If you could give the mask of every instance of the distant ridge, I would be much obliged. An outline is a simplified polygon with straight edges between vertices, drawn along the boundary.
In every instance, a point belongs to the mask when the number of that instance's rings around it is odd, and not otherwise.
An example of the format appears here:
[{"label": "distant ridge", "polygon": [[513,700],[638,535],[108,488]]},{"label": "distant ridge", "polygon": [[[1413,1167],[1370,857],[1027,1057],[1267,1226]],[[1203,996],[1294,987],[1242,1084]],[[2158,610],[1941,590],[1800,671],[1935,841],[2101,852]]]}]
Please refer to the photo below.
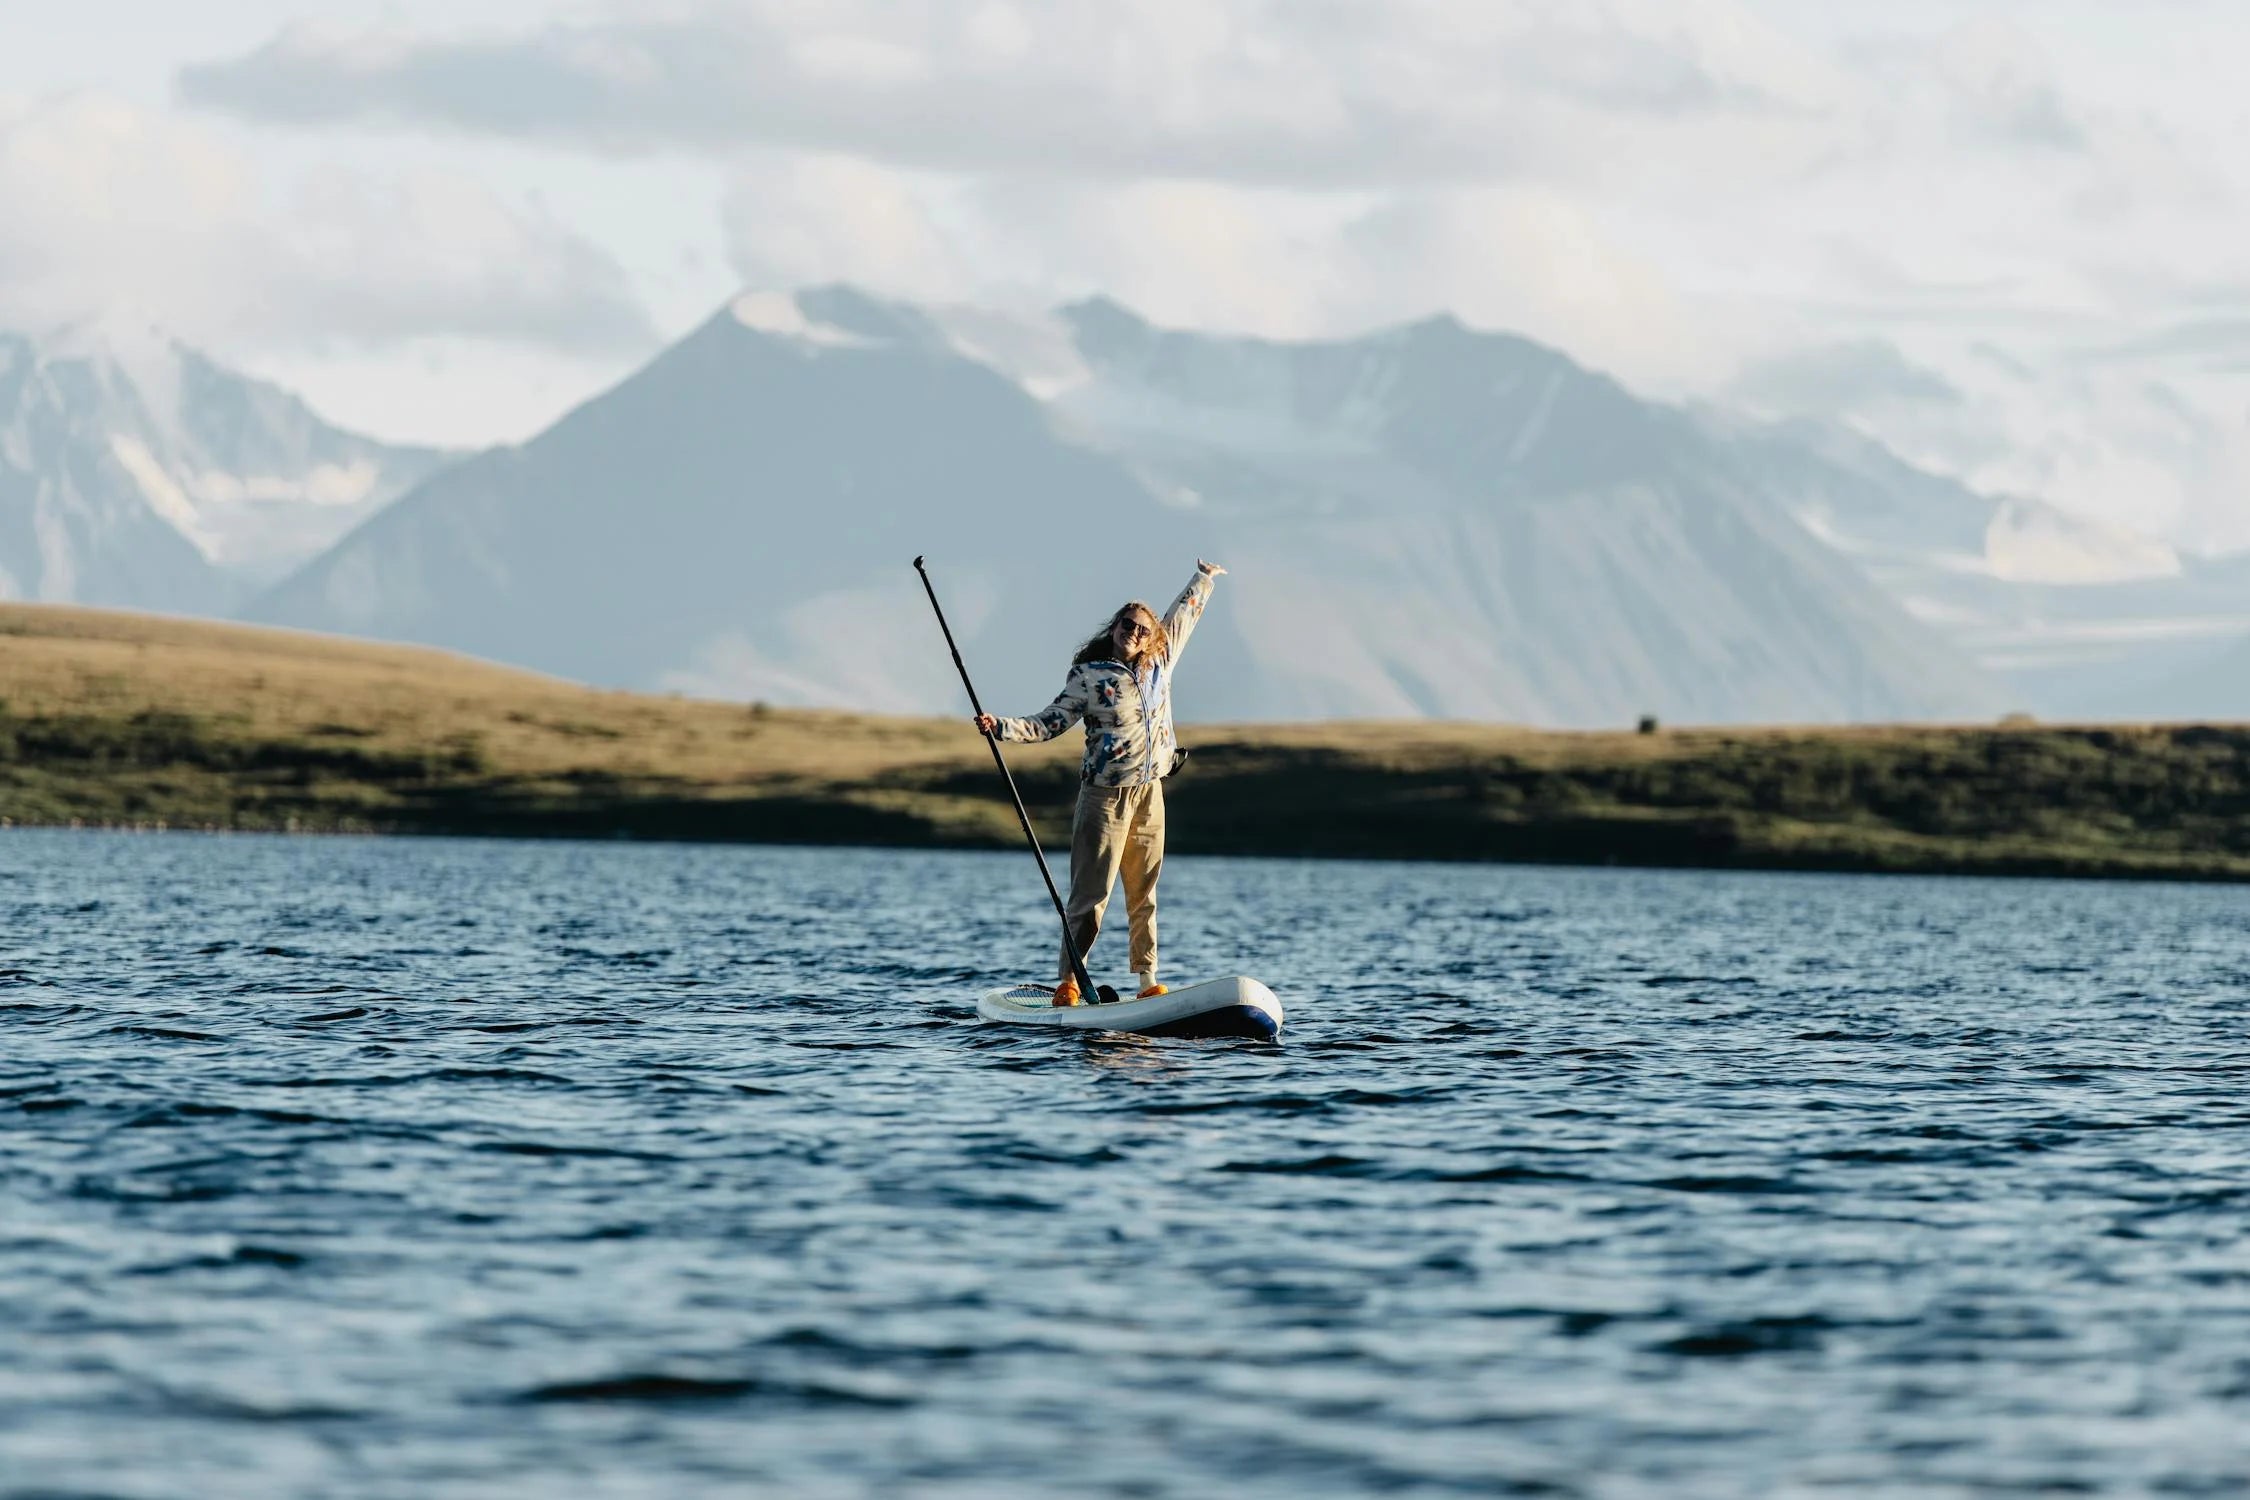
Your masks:
[{"label": "distant ridge", "polygon": [[1435,319],[1350,340],[1288,344],[1159,330],[1107,300],[1036,319],[900,304],[836,287],[740,297],[646,367],[521,447],[493,451],[437,474],[255,604],[253,619],[442,645],[598,683],[888,711],[958,709],[905,560],[926,551],[992,702],[1022,712],[1052,694],[1070,647],[1126,596],[1166,602],[1201,554],[1234,567],[1179,677],[1186,718],[1467,717],[1568,725],[1628,724],[1641,714],[1697,721],[1978,718],[2008,705],[2008,693],[1804,528],[1703,426],[1527,340]]},{"label": "distant ridge", "polygon": [[[1551,348],[1439,315],[1358,337],[1296,343],[1165,330],[1101,296],[1038,315],[892,302],[835,287],[744,293],[703,325],[692,375],[666,375],[661,396],[631,395],[668,355],[523,447],[470,456],[383,445],[330,427],[285,390],[233,373],[126,310],[33,334],[0,332],[0,596],[275,619],[477,648],[584,679],[730,697],[913,710],[957,707],[902,643],[923,626],[897,595],[894,555],[933,550],[1009,703],[1052,690],[1055,646],[1127,595],[1166,595],[1185,555],[1225,553],[1238,564],[1180,690],[1188,717],[1443,716],[1573,725],[1974,717],[2024,708],[2050,718],[2185,718],[2242,712],[2250,622],[2250,557],[2198,558],[2023,496],[1979,495],[1839,426],[1650,403]],[[464,518],[388,520],[385,506],[422,484]]]},{"label": "distant ridge", "polygon": [[841,293],[820,301],[802,327],[774,328],[775,308],[754,302],[725,309],[613,390],[586,403],[520,448],[493,450],[435,476],[259,602],[248,618],[451,647],[596,683],[846,707],[952,708],[958,693],[908,561],[925,551],[994,695],[1046,701],[1073,646],[1124,596],[1176,589],[1193,569],[1195,543],[1122,464],[1060,437],[1041,406],[986,366],[955,354],[915,313]]},{"label": "distant ridge", "polygon": [[141,317],[120,313],[34,334],[0,330],[0,596],[218,614],[304,561],[451,457],[437,450],[386,445],[333,428],[286,391],[228,370]]}]

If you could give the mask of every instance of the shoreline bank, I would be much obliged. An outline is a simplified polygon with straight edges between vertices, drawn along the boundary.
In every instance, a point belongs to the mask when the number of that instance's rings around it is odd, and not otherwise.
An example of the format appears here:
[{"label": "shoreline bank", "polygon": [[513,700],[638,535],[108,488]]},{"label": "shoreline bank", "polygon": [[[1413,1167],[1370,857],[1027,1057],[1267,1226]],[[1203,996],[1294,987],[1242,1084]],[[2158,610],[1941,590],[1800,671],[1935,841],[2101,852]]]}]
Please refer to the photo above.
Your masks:
[{"label": "shoreline bank", "polygon": [[[0,819],[18,826],[157,825],[250,831],[593,838],[940,848],[1021,848],[1021,834],[981,744],[963,721],[772,708],[597,690],[429,650],[212,623],[47,606],[0,605]],[[1190,769],[1166,786],[1176,853],[1898,873],[2250,880],[2250,725],[1874,726],[1559,733],[1454,722],[1183,725]],[[1008,754],[1044,842],[1065,846],[1078,751],[1074,737]]]}]

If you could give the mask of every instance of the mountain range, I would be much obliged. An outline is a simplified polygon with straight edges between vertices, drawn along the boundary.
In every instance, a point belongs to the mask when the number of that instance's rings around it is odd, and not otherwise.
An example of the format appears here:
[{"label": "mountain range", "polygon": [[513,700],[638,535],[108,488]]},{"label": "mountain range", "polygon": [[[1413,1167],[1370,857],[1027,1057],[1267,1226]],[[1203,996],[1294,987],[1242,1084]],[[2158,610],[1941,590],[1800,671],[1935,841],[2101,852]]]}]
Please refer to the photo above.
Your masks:
[{"label": "mountain range", "polygon": [[115,314],[34,335],[0,331],[0,597],[204,614],[225,613],[277,580],[455,456],[441,450],[383,444],[334,428],[281,388],[229,371],[141,318]]},{"label": "mountain range", "polygon": [[[1549,724],[1940,719],[2090,711],[2224,713],[2205,663],[2250,634],[2234,606],[2243,565],[2201,562],[2022,497],[1984,497],[1835,427],[1762,423],[1645,400],[1546,346],[1439,317],[1350,339],[1292,343],[1164,330],[1101,298],[1033,316],[904,304],[832,287],[740,296],[650,363],[525,444],[459,457],[375,444],[331,429],[289,398],[170,344],[106,362],[0,340],[0,456],[0,593],[133,604],[444,646],[599,684],[897,711],[958,711],[961,694],[907,560],[925,552],[989,708],[1025,713],[1055,689],[1071,650],[1125,597],[1165,604],[1201,555],[1232,567],[1179,680],[1186,718],[1459,717]],[[46,537],[60,533],[68,572],[44,566]],[[57,395],[19,397],[26,367]]]},{"label": "mountain range", "polygon": [[1454,716],[1593,725],[1645,713],[1684,719],[1961,717],[1997,711],[2006,695],[1725,465],[1698,426],[1537,345],[1436,320],[1354,341],[1293,345],[1165,332],[1098,300],[1038,320],[904,306],[836,288],[740,298],[646,368],[520,449],[488,454],[439,475],[256,604],[255,620],[434,643],[599,681],[785,701],[938,711],[959,701],[904,562],[925,551],[963,614],[962,639],[993,700],[1024,712],[1051,693],[1072,648],[1127,596],[1164,604],[1200,554],[1234,568],[1180,678],[1181,711],[1205,717]]}]

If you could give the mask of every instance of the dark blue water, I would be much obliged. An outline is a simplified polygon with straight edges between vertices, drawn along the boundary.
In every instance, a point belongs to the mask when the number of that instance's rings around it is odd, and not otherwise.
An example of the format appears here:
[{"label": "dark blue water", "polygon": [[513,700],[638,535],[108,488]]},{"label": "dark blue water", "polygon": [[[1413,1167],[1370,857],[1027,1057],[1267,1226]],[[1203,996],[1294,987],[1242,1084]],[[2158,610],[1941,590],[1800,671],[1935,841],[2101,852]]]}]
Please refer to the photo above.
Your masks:
[{"label": "dark blue water", "polygon": [[1291,1007],[1282,1045],[1025,1034],[973,1020],[977,987],[1041,972],[1054,923],[1021,855],[11,832],[0,853],[0,1493],[159,1497],[1301,1495],[2243,1494],[2250,1484],[2250,897],[2227,888],[1177,859],[1164,876],[1170,976],[1261,975]]}]

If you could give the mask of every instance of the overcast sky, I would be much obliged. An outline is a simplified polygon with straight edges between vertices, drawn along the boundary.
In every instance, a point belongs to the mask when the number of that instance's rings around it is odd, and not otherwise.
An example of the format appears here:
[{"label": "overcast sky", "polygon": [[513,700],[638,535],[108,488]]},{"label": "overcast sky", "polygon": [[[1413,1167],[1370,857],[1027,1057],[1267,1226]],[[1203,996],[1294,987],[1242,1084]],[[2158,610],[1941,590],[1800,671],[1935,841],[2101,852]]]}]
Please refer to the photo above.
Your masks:
[{"label": "overcast sky", "polygon": [[2037,495],[2194,546],[2250,544],[2250,107],[2250,33],[2231,0],[1371,0],[581,0],[399,0],[363,7],[270,0],[74,0],[0,15],[0,323],[37,328],[94,310],[151,316],[377,436],[473,443],[522,438],[691,327],[738,287],[848,280],[906,297],[1038,306],[1101,290],[1166,323],[1291,337],[1348,333],[1441,309],[1543,339],[1653,395],[1844,419],[1984,488]]}]

